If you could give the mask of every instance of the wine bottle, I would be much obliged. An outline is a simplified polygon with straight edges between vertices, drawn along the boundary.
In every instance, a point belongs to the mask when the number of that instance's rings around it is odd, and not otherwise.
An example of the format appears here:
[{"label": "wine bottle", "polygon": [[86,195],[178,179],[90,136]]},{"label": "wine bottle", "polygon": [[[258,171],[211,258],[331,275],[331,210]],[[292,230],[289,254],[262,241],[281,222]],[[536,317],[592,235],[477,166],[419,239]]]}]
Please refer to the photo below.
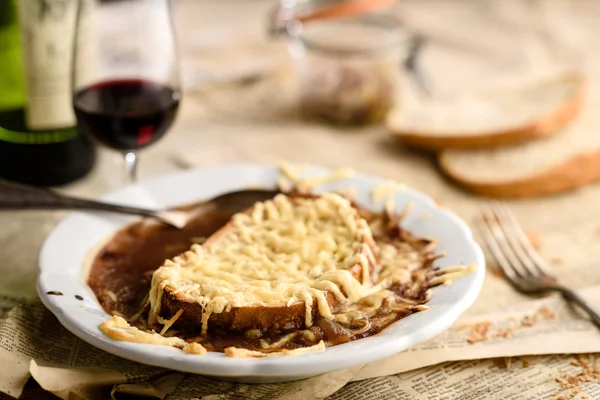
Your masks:
[{"label": "wine bottle", "polygon": [[51,186],[65,184],[85,176],[92,168],[95,161],[95,148],[88,137],[78,134],[75,124],[70,86],[72,54],[77,6],[77,0],[0,0],[0,177],[40,186]]}]

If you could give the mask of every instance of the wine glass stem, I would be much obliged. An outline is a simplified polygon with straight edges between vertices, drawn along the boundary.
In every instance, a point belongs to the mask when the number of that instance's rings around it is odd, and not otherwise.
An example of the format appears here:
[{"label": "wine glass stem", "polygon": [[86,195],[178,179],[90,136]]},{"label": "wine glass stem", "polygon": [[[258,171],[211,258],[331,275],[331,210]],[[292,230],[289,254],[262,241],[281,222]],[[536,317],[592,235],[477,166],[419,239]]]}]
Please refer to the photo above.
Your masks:
[{"label": "wine glass stem", "polygon": [[132,151],[124,153],[124,158],[129,177],[131,183],[137,182],[137,176],[138,158],[137,154]]}]

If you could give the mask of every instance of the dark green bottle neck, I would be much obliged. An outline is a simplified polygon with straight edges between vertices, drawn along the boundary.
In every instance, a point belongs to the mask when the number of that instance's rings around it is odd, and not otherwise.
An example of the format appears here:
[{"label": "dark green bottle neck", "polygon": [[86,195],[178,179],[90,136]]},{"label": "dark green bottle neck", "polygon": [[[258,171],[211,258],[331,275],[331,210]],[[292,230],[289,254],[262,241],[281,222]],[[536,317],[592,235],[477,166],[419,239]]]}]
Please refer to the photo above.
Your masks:
[{"label": "dark green bottle neck", "polygon": [[17,9],[16,0],[0,0],[0,30],[4,27],[12,24],[16,24],[18,20],[17,17]]}]

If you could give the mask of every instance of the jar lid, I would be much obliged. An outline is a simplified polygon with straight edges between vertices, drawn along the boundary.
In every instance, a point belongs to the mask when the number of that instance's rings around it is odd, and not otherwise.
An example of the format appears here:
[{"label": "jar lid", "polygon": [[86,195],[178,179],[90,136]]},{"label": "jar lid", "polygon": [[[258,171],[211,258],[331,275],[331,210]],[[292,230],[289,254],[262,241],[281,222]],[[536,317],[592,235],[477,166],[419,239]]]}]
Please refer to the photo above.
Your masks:
[{"label": "jar lid", "polygon": [[390,6],[398,0],[311,0],[291,7],[289,11],[293,14],[293,18],[303,23],[314,20],[331,18],[348,17],[359,15],[375,11]]}]

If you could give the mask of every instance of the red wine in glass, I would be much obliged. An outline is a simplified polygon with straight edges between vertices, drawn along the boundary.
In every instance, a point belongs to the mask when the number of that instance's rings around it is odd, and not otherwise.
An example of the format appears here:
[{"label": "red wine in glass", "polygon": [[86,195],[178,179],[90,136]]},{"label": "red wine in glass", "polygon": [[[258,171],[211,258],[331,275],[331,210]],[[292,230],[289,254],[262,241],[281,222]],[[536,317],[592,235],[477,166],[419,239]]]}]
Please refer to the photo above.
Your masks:
[{"label": "red wine in glass", "polygon": [[73,97],[74,108],[80,130],[94,138],[103,144],[114,149],[126,151],[136,150],[147,146],[155,142],[163,136],[174,120],[180,100],[179,92],[163,84],[143,79],[117,79],[100,82],[84,88],[76,92]]}]

